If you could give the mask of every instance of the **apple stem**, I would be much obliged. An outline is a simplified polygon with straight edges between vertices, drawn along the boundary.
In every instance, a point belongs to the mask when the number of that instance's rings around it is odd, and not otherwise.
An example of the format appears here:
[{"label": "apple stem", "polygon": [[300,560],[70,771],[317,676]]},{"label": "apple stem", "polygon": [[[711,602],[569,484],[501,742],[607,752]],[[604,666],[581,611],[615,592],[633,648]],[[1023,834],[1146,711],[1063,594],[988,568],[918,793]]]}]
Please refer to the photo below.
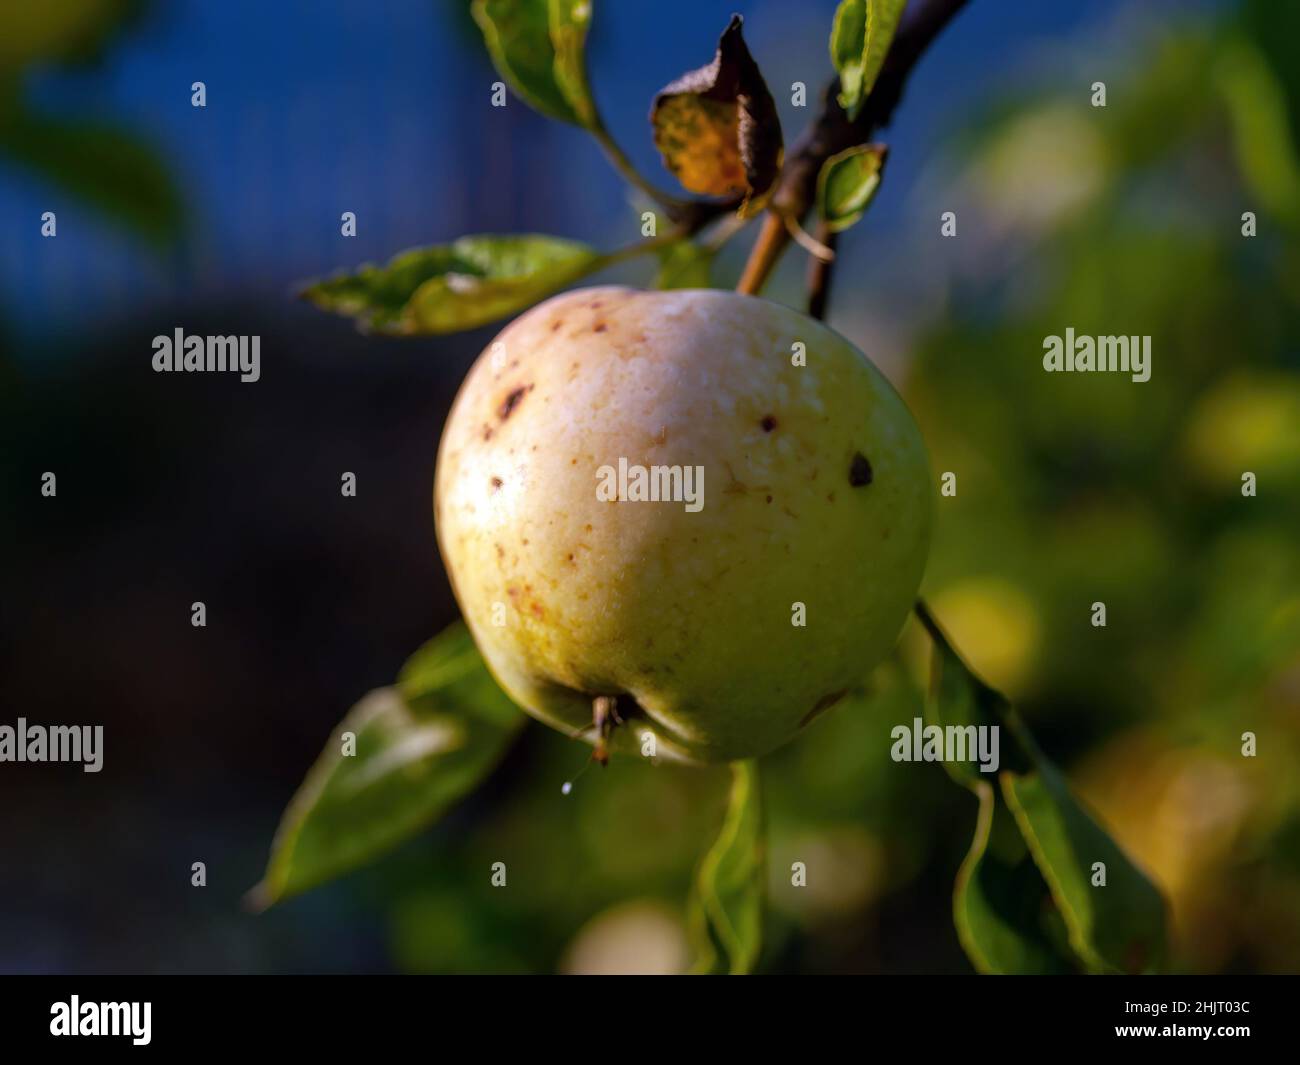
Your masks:
[{"label": "apple stem", "polygon": [[608,739],[614,728],[620,721],[617,712],[617,701],[614,696],[600,695],[593,698],[593,724],[598,734],[592,757],[603,767],[609,762]]},{"label": "apple stem", "polygon": [[823,109],[789,152],[779,181],[736,291],[757,295],[793,236],[781,216],[802,220],[815,205],[818,180],[822,165],[833,155],[870,140],[875,130],[888,125],[913,68],[935,38],[969,0],[926,0],[909,5],[908,13],[892,43],[875,85],[856,116],[851,120],[838,103],[838,80],[833,80],[823,93]]},{"label": "apple stem", "polygon": [[[831,275],[834,259],[828,260],[815,256],[810,257],[807,277],[808,301],[808,315],[818,320],[825,320],[830,290]],[[830,229],[823,220],[818,226],[817,239],[833,252],[836,248],[838,234]]]}]

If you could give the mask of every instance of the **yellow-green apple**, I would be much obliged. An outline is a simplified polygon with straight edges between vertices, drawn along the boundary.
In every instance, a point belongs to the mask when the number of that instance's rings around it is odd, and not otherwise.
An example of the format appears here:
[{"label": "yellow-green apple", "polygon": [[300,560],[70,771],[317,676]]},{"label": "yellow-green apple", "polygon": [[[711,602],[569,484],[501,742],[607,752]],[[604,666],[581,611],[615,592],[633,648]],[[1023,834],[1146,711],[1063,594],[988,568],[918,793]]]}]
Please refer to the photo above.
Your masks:
[{"label": "yellow-green apple", "polygon": [[463,614],[490,668],[507,693],[532,715],[559,729],[609,747],[705,763],[756,756],[783,744],[867,675],[892,646],[917,592],[927,557],[932,490],[923,440],[902,398],[858,349],[827,327],[787,307],[755,297],[716,290],[645,291],[600,286],[551,298],[508,325],[474,364],[455,402],[440,444],[434,507],[439,544]]}]

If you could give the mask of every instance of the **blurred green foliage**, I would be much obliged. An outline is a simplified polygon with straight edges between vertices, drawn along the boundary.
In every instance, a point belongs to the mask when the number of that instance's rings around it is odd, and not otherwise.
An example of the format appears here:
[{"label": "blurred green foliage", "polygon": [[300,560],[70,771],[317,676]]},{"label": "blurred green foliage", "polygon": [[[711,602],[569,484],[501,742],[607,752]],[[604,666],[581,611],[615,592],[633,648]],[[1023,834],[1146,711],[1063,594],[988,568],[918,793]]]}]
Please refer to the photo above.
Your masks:
[{"label": "blurred green foliage", "polygon": [[184,220],[181,198],[171,174],[154,148],[127,129],[114,124],[72,119],[31,109],[23,95],[23,78],[30,69],[86,64],[98,60],[109,43],[137,20],[146,8],[145,0],[44,0],[40,3],[11,3],[0,6],[0,164],[14,165],[32,173],[160,248],[178,238]]},{"label": "blurred green foliage", "polygon": [[86,63],[98,59],[106,45],[117,33],[140,17],[146,5],[146,0],[42,0],[34,3],[9,3],[0,8],[0,73],[16,74],[29,65]]},{"label": "blurred green foliage", "polygon": [[[1182,23],[1140,41],[1107,72],[1108,107],[1092,110],[1085,94],[1021,90],[972,117],[953,146],[948,191],[963,234],[943,255],[964,260],[909,369],[908,398],[924,427],[936,471],[958,472],[958,496],[943,500],[925,593],[972,665],[1016,701],[1039,741],[1174,905],[1170,965],[1187,971],[1300,970],[1300,240],[1300,112],[1300,6],[1251,0],[1211,23]],[[587,747],[530,723],[486,791],[354,882],[387,913],[395,962],[409,971],[522,971],[690,965],[684,899],[728,809],[729,774],[619,759],[560,792],[587,757]],[[890,729],[923,714],[924,641],[909,627],[897,655],[797,741],[762,761],[770,874],[760,970],[970,970],[949,915],[952,883],[973,836],[977,803],[934,766],[892,763]],[[156,240],[176,233],[180,199],[162,167],[125,133],[31,114],[21,96],[28,68],[90,59],[141,5],[130,0],[50,0],[0,6],[0,156],[33,169]],[[1145,385],[1117,376],[1044,375],[1039,360],[1043,336],[1065,330],[1152,335],[1154,371]],[[663,257],[671,283],[699,283],[711,256],[682,246]],[[530,891],[494,891],[489,871],[500,860]],[[914,237],[918,255],[937,228],[931,211]],[[1094,601],[1108,604],[1106,629],[1088,624]],[[807,887],[791,886],[792,862],[810,867]],[[1242,236],[1242,211],[1257,213],[1258,237]],[[1258,756],[1241,757],[1242,732],[1257,734]],[[1258,495],[1242,497],[1241,475],[1257,474]]]},{"label": "blurred green foliage", "polygon": [[[932,329],[911,372],[912,394],[938,469],[959,471],[959,495],[943,504],[926,588],[959,647],[991,681],[1015,696],[1037,737],[1070,765],[1074,782],[1173,900],[1174,966],[1199,971],[1238,967],[1293,971],[1300,966],[1300,881],[1295,876],[1300,767],[1300,321],[1297,276],[1296,79],[1271,38],[1300,33],[1300,10],[1278,23],[1285,5],[1250,3],[1223,25],[1178,27],[1140,45],[1108,79],[1108,107],[1093,111],[1058,96],[1002,105],[966,134],[950,189],[981,262],[954,284],[948,316]],[[1081,334],[1151,334],[1153,371],[1144,385],[1120,375],[1044,375],[1038,360],[1043,337],[1072,327]],[[1107,605],[1107,627],[1090,627],[1091,603]],[[1242,757],[1244,732],[1257,734],[1258,756]],[[1258,236],[1242,235],[1246,211],[1255,213]],[[1242,495],[1246,472],[1257,476],[1257,496]]]},{"label": "blurred green foliage", "polygon": [[[946,296],[910,365],[908,397],[923,424],[936,471],[958,472],[958,495],[943,501],[925,593],[968,661],[1016,702],[1041,746],[1173,905],[1169,968],[1196,971],[1300,969],[1300,379],[1296,156],[1300,86],[1283,42],[1300,35],[1300,10],[1259,2],[1210,22],[1173,24],[1140,41],[1107,72],[1108,107],[1091,109],[1085,95],[1021,90],[975,114],[954,143],[945,193],[962,221]],[[586,754],[582,746],[532,725],[510,760],[510,786],[375,871],[366,884],[391,906],[394,951],[403,967],[421,971],[668,968],[689,963],[682,901],[726,808],[727,774],[617,760],[561,797],[560,786]],[[977,803],[934,766],[893,764],[888,730],[921,714],[926,642],[910,625],[895,656],[834,712],[761,764],[770,839],[768,903],[761,970],[970,970],[950,919],[949,893],[974,829]],[[1082,334],[1151,334],[1154,372],[1146,384],[1118,375],[1044,375],[1042,339],[1071,327]],[[505,897],[486,886],[492,860],[517,865],[538,889]],[[794,861],[809,865],[808,887],[791,887]],[[1256,212],[1258,236],[1242,236],[1242,212]],[[1091,626],[1091,605],[1106,602],[1107,627]],[[1242,732],[1257,736],[1258,756],[1242,757]],[[1244,472],[1258,476],[1258,495],[1242,496]],[[1018,838],[994,827],[993,851]],[[1048,922],[1043,950],[1066,934]],[[929,214],[915,246],[935,240]]]}]

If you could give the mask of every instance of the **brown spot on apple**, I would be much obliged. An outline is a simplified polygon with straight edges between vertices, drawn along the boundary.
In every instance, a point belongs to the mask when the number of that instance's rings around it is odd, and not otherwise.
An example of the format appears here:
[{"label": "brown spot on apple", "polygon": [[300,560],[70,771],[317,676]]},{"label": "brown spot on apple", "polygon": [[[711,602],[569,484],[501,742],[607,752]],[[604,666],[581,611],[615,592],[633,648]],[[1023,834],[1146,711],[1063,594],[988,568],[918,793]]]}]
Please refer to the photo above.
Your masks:
[{"label": "brown spot on apple", "polygon": [[841,700],[847,693],[847,688],[837,691],[831,692],[819,698],[812,708],[800,722],[800,727],[805,727],[818,716]]},{"label": "brown spot on apple", "polygon": [[861,487],[871,484],[874,476],[870,461],[860,452],[856,452],[851,462],[849,473],[849,484],[854,487]]},{"label": "brown spot on apple", "polygon": [[508,392],[500,404],[497,412],[500,419],[504,421],[512,414],[527,393],[536,387],[532,384],[524,386],[518,386]]}]

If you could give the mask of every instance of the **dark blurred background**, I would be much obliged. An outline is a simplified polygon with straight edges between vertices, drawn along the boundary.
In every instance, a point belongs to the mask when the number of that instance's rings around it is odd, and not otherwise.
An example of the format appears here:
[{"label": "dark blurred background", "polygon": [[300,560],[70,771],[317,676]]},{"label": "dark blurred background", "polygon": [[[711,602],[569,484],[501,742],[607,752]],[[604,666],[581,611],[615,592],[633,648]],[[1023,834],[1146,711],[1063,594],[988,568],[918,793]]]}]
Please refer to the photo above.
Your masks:
[{"label": "dark blurred background", "polygon": [[[0,764],[0,971],[529,971],[679,968],[686,959],[681,910],[692,868],[721,819],[727,774],[619,764],[560,797],[586,749],[532,726],[487,786],[437,827],[370,868],[255,917],[239,898],[259,878],[278,816],[338,719],[456,613],[432,536],[431,489],[436,443],[456,386],[495,329],[421,341],[368,338],[294,300],[297,282],[417,245],[477,232],[545,231],[613,249],[638,238],[639,209],[586,136],[512,104],[488,108],[492,70],[465,4],[427,0],[263,4],[54,0],[0,11],[0,474],[4,478],[0,720],[105,725],[105,768]],[[878,201],[843,242],[829,318],[898,382],[922,423],[937,471],[958,471],[959,496],[943,502],[925,593],[972,663],[1018,702],[1040,741],[1173,902],[1175,970],[1300,971],[1300,72],[1295,4],[973,1],[919,66],[887,138],[893,153]],[[764,965],[770,971],[970,972],[951,923],[951,882],[973,832],[974,802],[936,766],[915,772],[888,760],[888,729],[918,713],[922,642],[911,630],[869,689],[764,763],[774,885]],[[825,83],[832,0],[598,2],[589,50],[592,82],[611,129],[643,171],[666,186],[644,117],[656,89],[706,59],[733,9],[779,103],[789,143],[807,118],[790,104],[790,82]],[[1043,375],[1041,337],[1064,331],[1153,335],[1151,382]],[[262,336],[262,381],[152,373],[151,339],[175,330]],[[803,253],[792,253],[768,289],[771,297],[800,305]],[[783,889],[794,857],[833,871],[798,893]],[[749,238],[734,240],[716,266],[716,284],[733,285]],[[491,891],[488,867],[507,860],[512,889]],[[958,212],[959,239],[939,238],[942,210]],[[1239,756],[1242,731],[1259,734],[1258,758]],[[1108,602],[1108,628],[1088,625],[1093,601]],[[209,887],[190,887],[191,862],[207,863]],[[1108,107],[1088,106],[1093,81],[1107,82]],[[357,499],[339,496],[341,472],[357,473]],[[652,263],[609,275],[646,284]],[[192,601],[207,603],[207,628],[190,627]],[[1241,237],[1244,210],[1257,212],[1259,237]],[[357,237],[339,235],[341,212],[357,213]],[[58,237],[41,237],[42,212],[57,212]],[[58,473],[57,498],[39,495],[45,470]],[[191,82],[207,84],[207,108],[190,106]],[[1245,470],[1259,477],[1257,498],[1239,494]]]}]

